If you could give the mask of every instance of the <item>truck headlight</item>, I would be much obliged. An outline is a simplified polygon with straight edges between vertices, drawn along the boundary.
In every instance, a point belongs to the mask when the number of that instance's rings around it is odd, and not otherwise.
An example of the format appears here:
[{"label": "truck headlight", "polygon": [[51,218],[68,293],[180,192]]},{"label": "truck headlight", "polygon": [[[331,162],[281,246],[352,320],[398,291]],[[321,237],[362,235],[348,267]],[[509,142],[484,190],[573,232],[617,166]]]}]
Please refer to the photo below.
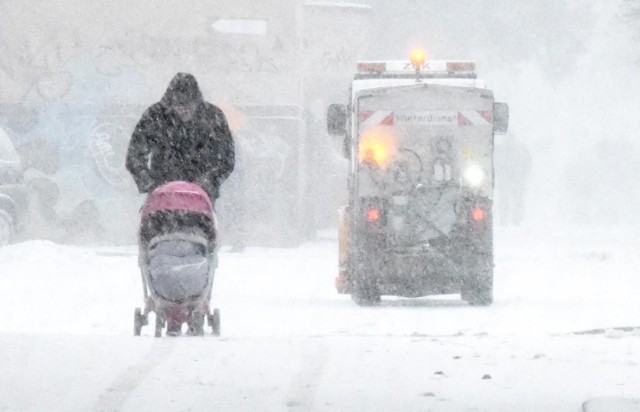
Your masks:
[{"label": "truck headlight", "polygon": [[468,165],[464,171],[463,176],[465,180],[470,186],[475,187],[480,186],[483,182],[485,178],[485,172],[480,166],[473,164]]}]

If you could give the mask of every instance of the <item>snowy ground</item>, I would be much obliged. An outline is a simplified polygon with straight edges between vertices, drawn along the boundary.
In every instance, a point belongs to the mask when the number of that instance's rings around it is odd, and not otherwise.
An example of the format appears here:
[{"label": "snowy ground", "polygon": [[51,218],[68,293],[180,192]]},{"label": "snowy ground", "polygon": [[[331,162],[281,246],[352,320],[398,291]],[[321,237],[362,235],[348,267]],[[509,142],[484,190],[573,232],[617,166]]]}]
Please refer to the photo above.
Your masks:
[{"label": "snowy ground", "polygon": [[418,299],[385,299],[380,307],[362,308],[334,291],[333,282],[336,273],[337,243],[330,235],[295,249],[249,249],[240,255],[223,251],[214,289],[214,300],[222,312],[222,337],[152,338],[152,327],[143,328],[143,337],[132,337],[133,308],[143,303],[135,248],[82,248],[35,241],[0,248],[0,411],[376,411],[579,411],[585,399],[603,396],[640,397],[640,331],[633,328],[640,325],[640,235],[630,230],[596,229],[548,232],[498,228],[496,235],[495,305],[485,308],[469,307],[456,296]]}]

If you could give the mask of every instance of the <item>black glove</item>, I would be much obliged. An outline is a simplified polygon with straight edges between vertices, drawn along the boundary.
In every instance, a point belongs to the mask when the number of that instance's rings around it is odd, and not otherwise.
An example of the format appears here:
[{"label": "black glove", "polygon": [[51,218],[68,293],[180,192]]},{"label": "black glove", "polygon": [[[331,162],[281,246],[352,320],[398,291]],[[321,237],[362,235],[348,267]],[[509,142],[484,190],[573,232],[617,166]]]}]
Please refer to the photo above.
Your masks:
[{"label": "black glove", "polygon": [[211,184],[209,177],[203,175],[196,179],[196,183],[202,188],[206,190]]},{"label": "black glove", "polygon": [[151,191],[154,186],[154,182],[150,175],[147,171],[142,171],[144,172],[141,172],[137,180],[136,181],[137,186],[140,193],[147,193]]}]

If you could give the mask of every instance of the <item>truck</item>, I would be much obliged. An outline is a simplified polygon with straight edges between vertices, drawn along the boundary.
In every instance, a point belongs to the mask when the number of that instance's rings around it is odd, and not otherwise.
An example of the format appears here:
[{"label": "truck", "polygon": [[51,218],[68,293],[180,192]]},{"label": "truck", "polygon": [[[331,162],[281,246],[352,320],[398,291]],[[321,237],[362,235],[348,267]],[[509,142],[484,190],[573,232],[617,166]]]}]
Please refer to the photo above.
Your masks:
[{"label": "truck", "polygon": [[369,305],[379,303],[382,295],[409,297],[460,293],[462,299],[473,305],[490,305],[493,300],[493,177],[494,135],[507,133],[509,106],[495,101],[493,93],[477,75],[474,61],[427,61],[422,52],[416,52],[409,61],[368,61],[358,63],[347,104],[331,104],[327,112],[327,127],[330,134],[343,137],[345,155],[349,158],[348,187],[348,204],[340,209],[339,242],[339,274],[335,282],[339,293],[349,293],[358,305]]}]

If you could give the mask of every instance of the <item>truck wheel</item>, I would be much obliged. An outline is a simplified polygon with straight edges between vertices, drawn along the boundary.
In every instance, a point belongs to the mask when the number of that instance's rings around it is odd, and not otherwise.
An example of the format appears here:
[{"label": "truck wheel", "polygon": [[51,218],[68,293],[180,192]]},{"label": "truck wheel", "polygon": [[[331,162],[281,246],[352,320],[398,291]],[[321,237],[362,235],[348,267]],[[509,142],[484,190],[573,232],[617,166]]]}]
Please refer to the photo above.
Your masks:
[{"label": "truck wheel", "polygon": [[458,258],[456,262],[458,266],[458,270],[463,274],[461,288],[461,298],[473,306],[487,306],[493,303],[493,272],[494,264],[492,234],[490,232],[485,234],[483,238],[477,239],[462,238],[457,242],[460,247],[457,254]]},{"label": "truck wheel", "polygon": [[462,286],[461,297],[471,305],[476,306],[487,306],[493,303],[493,267],[487,263],[484,267],[479,268],[477,267],[468,273]]},{"label": "truck wheel", "polygon": [[381,302],[381,295],[375,280],[369,276],[361,276],[356,276],[356,278],[351,296],[355,303],[361,306],[372,306]]},{"label": "truck wheel", "polygon": [[351,296],[355,303],[361,306],[370,306],[378,304],[381,300],[381,296],[378,281],[383,265],[380,255],[377,251],[377,246],[381,243],[375,241],[371,244],[364,244],[361,248],[357,257],[350,277],[353,279],[352,292]]}]

